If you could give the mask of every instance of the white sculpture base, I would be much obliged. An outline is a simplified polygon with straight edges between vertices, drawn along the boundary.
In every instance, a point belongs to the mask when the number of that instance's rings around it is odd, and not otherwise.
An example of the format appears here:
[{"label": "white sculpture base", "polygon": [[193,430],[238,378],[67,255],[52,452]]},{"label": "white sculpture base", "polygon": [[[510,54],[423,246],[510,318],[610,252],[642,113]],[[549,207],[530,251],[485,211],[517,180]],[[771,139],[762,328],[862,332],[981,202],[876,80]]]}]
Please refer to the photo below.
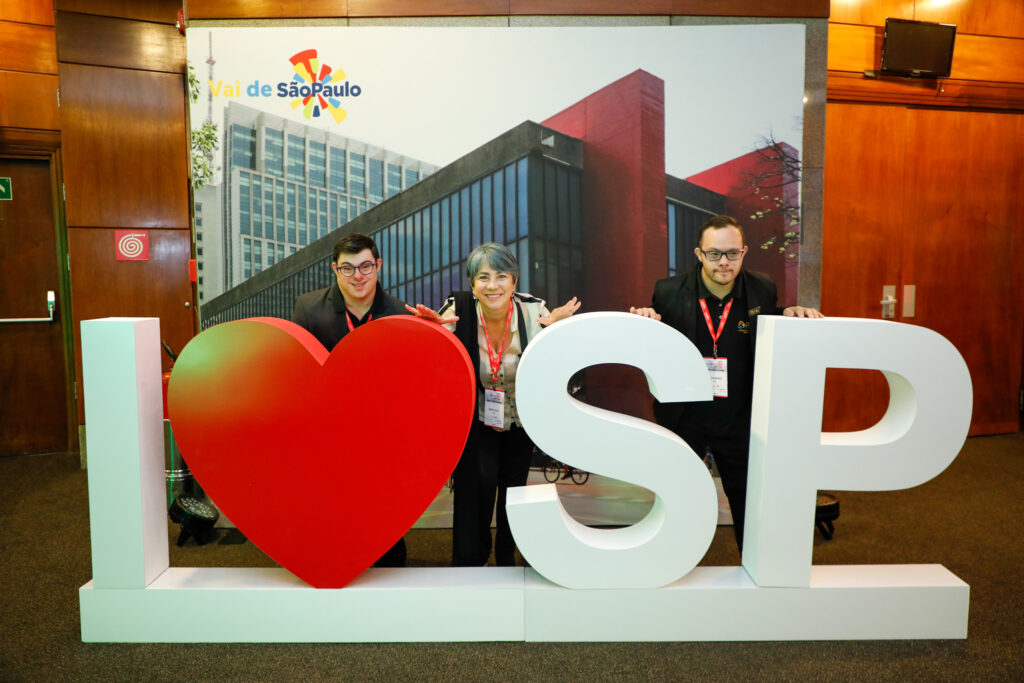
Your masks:
[{"label": "white sculpture base", "polygon": [[442,568],[370,569],[344,589],[317,591],[282,569],[169,568],[146,589],[96,589],[91,582],[80,588],[82,639],[87,642],[383,642],[525,641],[709,641],[966,638],[969,587],[940,565],[897,565],[889,566],[816,566],[810,588],[758,588],[741,567],[699,567],[676,583],[658,590],[571,590],[552,584],[529,568]]}]

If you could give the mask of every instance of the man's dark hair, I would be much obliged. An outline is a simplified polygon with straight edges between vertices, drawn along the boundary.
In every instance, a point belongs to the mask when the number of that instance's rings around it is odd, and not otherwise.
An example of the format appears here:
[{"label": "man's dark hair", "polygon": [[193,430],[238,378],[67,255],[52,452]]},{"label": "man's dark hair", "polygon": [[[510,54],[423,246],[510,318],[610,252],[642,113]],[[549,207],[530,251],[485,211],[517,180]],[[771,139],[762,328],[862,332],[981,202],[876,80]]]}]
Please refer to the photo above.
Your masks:
[{"label": "man's dark hair", "polygon": [[375,260],[380,258],[379,251],[375,242],[371,237],[358,233],[352,233],[341,238],[335,245],[333,249],[333,262],[337,263],[339,258],[343,254],[357,254],[366,249],[370,249]]},{"label": "man's dark hair", "polygon": [[704,223],[701,227],[698,236],[698,248],[702,244],[703,234],[709,229],[719,229],[729,227],[733,227],[739,230],[743,244],[745,245],[745,234],[742,227],[733,217],[725,215],[716,215]]}]

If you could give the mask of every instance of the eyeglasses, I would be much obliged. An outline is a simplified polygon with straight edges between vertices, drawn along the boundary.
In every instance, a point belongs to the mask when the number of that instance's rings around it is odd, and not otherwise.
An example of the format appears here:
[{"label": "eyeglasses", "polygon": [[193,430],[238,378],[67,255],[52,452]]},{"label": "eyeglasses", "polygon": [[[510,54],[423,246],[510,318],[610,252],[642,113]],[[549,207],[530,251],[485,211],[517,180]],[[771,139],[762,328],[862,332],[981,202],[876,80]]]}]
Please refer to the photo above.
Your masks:
[{"label": "eyeglasses", "polygon": [[346,277],[352,277],[357,270],[364,275],[368,275],[372,273],[376,267],[376,263],[372,261],[368,260],[361,263],[358,266],[354,266],[346,262],[339,265],[335,265],[336,270]]},{"label": "eyeglasses", "polygon": [[724,254],[729,261],[738,261],[743,255],[745,253],[745,249],[734,249],[723,252],[718,250],[710,250],[706,251],[698,248],[710,262],[716,262],[720,260]]}]

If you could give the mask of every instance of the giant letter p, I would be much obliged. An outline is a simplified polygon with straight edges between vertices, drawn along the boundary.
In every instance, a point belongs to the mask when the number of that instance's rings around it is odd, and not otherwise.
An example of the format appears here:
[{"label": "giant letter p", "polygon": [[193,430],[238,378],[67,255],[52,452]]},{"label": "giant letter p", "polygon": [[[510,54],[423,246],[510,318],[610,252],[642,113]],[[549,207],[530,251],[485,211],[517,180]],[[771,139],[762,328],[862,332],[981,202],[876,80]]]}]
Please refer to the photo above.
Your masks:
[{"label": "giant letter p", "polygon": [[[743,564],[757,585],[793,587],[809,586],[816,500],[818,489],[873,491],[905,489],[918,485],[941,473],[957,455],[967,435],[972,411],[972,384],[966,364],[954,346],[938,333],[923,327],[877,320],[855,319],[812,320],[767,316],[759,318],[755,370]],[[859,432],[821,433],[826,367],[882,370],[890,386],[890,400],[886,413],[876,425]]]}]

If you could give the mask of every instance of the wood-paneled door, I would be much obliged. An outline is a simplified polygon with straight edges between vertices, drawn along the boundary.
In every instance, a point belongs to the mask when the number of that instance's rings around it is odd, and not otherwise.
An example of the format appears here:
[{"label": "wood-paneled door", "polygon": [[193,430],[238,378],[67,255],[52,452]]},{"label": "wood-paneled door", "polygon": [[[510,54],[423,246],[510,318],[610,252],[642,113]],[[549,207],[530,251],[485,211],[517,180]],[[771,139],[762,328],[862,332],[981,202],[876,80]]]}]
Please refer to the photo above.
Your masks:
[{"label": "wood-paneled door", "polygon": [[969,366],[974,387],[973,435],[1018,431],[1022,345],[1024,341],[1024,232],[1024,114],[910,109],[907,121],[907,144],[906,171],[906,197],[902,259],[903,283],[916,286],[915,316],[901,320],[939,331],[958,348]]},{"label": "wood-paneled door", "polygon": [[[1019,430],[1018,404],[1024,351],[1024,258],[1020,222],[1024,217],[1024,114],[975,112],[830,102],[827,115],[822,285],[822,310],[828,315],[881,318],[883,285],[895,289],[894,320],[935,329],[955,345],[968,363],[974,387],[973,435]],[[882,416],[889,392],[879,372],[829,370],[824,429],[840,431],[865,428]]]},{"label": "wood-paneled door", "polygon": [[4,257],[3,283],[0,287],[0,319],[32,319],[48,317],[47,292],[54,292],[55,308],[53,321],[0,322],[0,456],[71,450],[75,438],[69,427],[71,409],[64,324],[66,280],[62,275],[57,223],[55,219],[51,162],[44,158],[0,158],[0,178],[10,178],[11,200],[0,200],[0,252]]}]

